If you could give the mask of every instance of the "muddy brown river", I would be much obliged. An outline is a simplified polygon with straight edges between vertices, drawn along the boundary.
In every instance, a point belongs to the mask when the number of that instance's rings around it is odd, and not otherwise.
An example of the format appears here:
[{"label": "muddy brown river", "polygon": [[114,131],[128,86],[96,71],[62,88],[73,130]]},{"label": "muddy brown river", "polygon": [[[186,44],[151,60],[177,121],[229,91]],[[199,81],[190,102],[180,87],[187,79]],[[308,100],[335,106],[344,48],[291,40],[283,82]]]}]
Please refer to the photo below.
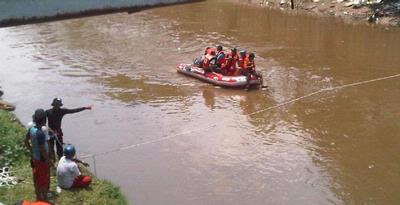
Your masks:
[{"label": "muddy brown river", "polygon": [[[61,97],[66,108],[94,105],[93,110],[66,116],[63,123],[66,142],[76,144],[79,156],[102,153],[95,157],[95,166],[92,158],[86,159],[98,177],[108,179],[121,187],[131,204],[145,205],[228,204],[320,205],[331,204],[399,204],[400,197],[400,77],[344,86],[349,84],[400,74],[400,29],[348,24],[336,19],[307,16],[300,14],[287,14],[259,7],[214,0],[204,2],[156,8],[130,14],[122,13],[7,28],[0,29],[0,83],[5,91],[3,98],[17,105],[16,115],[26,124],[37,107],[49,108],[53,97]],[[264,76],[268,89],[248,91],[223,89],[177,74],[175,68],[178,63],[190,62],[202,52],[206,46],[216,44],[255,51],[258,69]]]}]

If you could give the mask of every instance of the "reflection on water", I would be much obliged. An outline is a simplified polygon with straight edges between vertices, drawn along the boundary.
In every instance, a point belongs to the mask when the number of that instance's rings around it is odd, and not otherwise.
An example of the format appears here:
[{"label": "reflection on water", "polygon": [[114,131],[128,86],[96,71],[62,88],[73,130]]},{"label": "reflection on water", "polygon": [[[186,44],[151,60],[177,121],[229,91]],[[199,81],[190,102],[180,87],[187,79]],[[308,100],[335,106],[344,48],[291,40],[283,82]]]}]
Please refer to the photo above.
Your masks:
[{"label": "reflection on water", "polygon": [[[1,29],[0,34],[0,82],[6,90],[5,98],[17,104],[16,114],[24,121],[28,121],[33,110],[38,107],[48,108],[51,99],[57,96],[63,97],[66,107],[94,104],[93,112],[74,115],[64,121],[66,140],[77,144],[81,154],[95,153],[140,143],[154,142],[96,158],[97,174],[120,185],[132,203],[141,204],[396,204],[400,199],[397,194],[400,189],[398,137],[399,130],[400,80],[393,79],[321,93],[302,100],[262,112],[257,112],[322,89],[399,73],[400,29],[382,30],[374,27],[346,25],[332,18],[319,19],[299,14],[284,15],[278,11],[225,1],[211,1],[165,7],[129,14],[124,13]],[[203,51],[204,47],[221,43],[227,48],[247,49],[256,52],[258,69],[264,74],[268,90],[248,91],[222,89],[178,74],[173,70],[178,63],[189,62]],[[219,17],[210,23],[210,16]]]},{"label": "reflection on water", "polygon": [[139,103],[137,102],[150,103],[165,103],[170,102],[179,101],[183,99],[186,94],[178,88],[178,86],[173,85],[166,83],[162,83],[155,81],[152,82],[148,80],[144,79],[132,79],[127,76],[120,74],[115,75],[117,76],[112,76],[105,79],[103,84],[107,87],[107,95],[113,98],[116,98],[124,102],[130,103],[132,102]]}]

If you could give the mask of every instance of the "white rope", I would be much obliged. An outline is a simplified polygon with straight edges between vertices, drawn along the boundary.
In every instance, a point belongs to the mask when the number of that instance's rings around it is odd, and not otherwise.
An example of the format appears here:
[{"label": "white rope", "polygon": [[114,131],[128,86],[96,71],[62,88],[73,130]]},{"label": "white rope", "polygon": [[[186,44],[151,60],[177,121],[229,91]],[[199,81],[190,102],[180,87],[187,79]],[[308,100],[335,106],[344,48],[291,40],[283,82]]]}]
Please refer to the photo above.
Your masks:
[{"label": "white rope", "polygon": [[[248,114],[250,115],[248,116],[256,114],[269,110],[283,106],[300,100],[326,91],[329,91],[341,89],[354,86],[361,85],[369,83],[388,79],[398,77],[400,77],[400,74],[395,75],[369,80],[353,83],[329,88],[325,88],[300,97],[288,101],[271,107],[261,110]],[[225,176],[223,178],[215,180],[210,183],[206,184],[208,185],[212,185],[217,183],[223,180],[231,178],[234,178],[240,174],[241,173],[233,173],[233,174]],[[252,166],[246,168],[246,170],[251,168],[255,166],[254,165],[250,165]]]},{"label": "white rope", "polygon": [[[260,110],[253,112],[247,115],[249,116],[264,112],[293,103],[317,94],[324,92],[341,89],[349,87],[361,85],[374,82],[393,78],[400,77],[400,73],[395,75],[389,76],[368,80],[334,87],[322,89],[291,100]],[[164,141],[176,137],[200,131],[211,128],[217,126],[217,124],[213,124],[205,127],[175,134],[164,137],[157,139],[135,144],[133,144],[126,146],[114,149],[104,152],[82,156],[79,158],[93,158],[94,168],[96,176],[97,174],[95,158],[97,156],[105,155],[141,146],[155,143]],[[0,186],[12,186],[17,184],[16,177],[10,175],[9,168],[5,167],[0,169]],[[17,173],[28,170],[21,169],[16,171]]]},{"label": "white rope", "polygon": [[400,77],[400,74],[397,74],[395,75],[369,80],[353,83],[340,86],[333,87],[321,89],[319,90],[300,97],[284,102],[274,106],[270,107],[248,114],[249,116],[263,112],[280,107],[284,106],[288,104],[293,103],[309,97],[323,92],[336,90],[354,86],[361,85],[378,81],[380,81],[392,78],[399,77]]},{"label": "white rope", "polygon": [[[379,81],[385,80],[393,78],[400,77],[400,74],[396,74],[394,75],[389,76],[368,80],[362,81],[344,85],[333,87],[328,88],[324,88],[319,90],[291,100],[278,104],[274,106],[268,107],[264,109],[253,112],[248,114],[248,116],[254,115],[287,105],[301,100],[317,94],[329,91],[337,90],[349,87],[361,85],[374,82]],[[183,135],[188,134],[218,126],[216,125],[218,124],[214,124],[205,127],[176,134],[149,141],[136,144],[133,144],[104,152],[95,154],[91,154],[80,157],[82,158],[86,158],[104,155],[125,150],[141,146],[159,142],[171,139],[172,138]]]},{"label": "white rope", "polygon": [[[179,136],[192,133],[198,131],[204,130],[204,128],[200,128],[200,129],[183,132],[177,134],[171,135],[157,139],[144,142],[136,144],[133,144],[126,146],[114,149],[104,152],[94,154],[90,154],[79,157],[82,159],[89,158],[96,156],[106,155],[112,153],[121,151],[133,148],[140,146],[154,143],[163,141]],[[214,127],[217,125],[212,125],[210,126],[206,126],[209,127]]]}]

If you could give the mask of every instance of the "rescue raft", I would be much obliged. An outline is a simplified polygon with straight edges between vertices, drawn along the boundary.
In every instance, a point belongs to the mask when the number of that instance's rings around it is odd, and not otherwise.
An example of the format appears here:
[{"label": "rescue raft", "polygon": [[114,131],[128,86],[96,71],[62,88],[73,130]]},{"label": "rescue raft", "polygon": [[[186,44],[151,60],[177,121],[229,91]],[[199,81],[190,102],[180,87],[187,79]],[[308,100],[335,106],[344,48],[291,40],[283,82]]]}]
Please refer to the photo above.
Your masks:
[{"label": "rescue raft", "polygon": [[[247,78],[247,77],[242,75],[236,76],[225,76],[219,73],[211,72],[205,72],[203,68],[200,68],[192,64],[179,64],[177,67],[177,72],[203,81],[218,86],[230,88],[244,88],[248,85]],[[251,76],[250,78],[249,85],[251,87],[260,87],[261,83],[261,79],[260,79],[255,76]]]}]

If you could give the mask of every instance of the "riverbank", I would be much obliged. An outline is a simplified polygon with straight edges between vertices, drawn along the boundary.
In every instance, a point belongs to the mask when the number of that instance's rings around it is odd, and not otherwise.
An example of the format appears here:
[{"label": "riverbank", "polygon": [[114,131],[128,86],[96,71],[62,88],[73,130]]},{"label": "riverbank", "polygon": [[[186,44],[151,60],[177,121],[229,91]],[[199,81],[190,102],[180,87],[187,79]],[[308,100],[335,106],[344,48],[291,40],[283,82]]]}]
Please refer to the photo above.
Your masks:
[{"label": "riverbank", "polygon": [[313,15],[324,16],[332,16],[343,19],[345,21],[377,24],[385,26],[400,26],[400,0],[373,0],[369,1],[365,0],[294,0],[294,9],[292,9],[291,0],[254,0],[250,1],[246,0],[240,0],[235,2],[250,4],[257,6],[266,7],[283,10],[288,12],[295,11],[302,11]]},{"label": "riverbank", "polygon": [[[0,110],[0,167],[6,166],[10,168],[11,173],[15,176],[18,183],[14,186],[8,186],[0,187],[0,203],[7,205],[13,204],[22,199],[33,201],[35,200],[31,169],[29,163],[29,154],[23,146],[23,140],[26,130],[16,117],[10,112]],[[127,201],[118,188],[108,181],[99,179],[92,175],[88,170],[84,170],[84,173],[91,175],[93,180],[91,185],[87,188],[83,189],[67,190],[62,190],[61,193],[56,193],[56,176],[51,176],[51,185],[50,189],[53,196],[51,200],[53,204],[63,205],[76,204],[127,204]]]}]

